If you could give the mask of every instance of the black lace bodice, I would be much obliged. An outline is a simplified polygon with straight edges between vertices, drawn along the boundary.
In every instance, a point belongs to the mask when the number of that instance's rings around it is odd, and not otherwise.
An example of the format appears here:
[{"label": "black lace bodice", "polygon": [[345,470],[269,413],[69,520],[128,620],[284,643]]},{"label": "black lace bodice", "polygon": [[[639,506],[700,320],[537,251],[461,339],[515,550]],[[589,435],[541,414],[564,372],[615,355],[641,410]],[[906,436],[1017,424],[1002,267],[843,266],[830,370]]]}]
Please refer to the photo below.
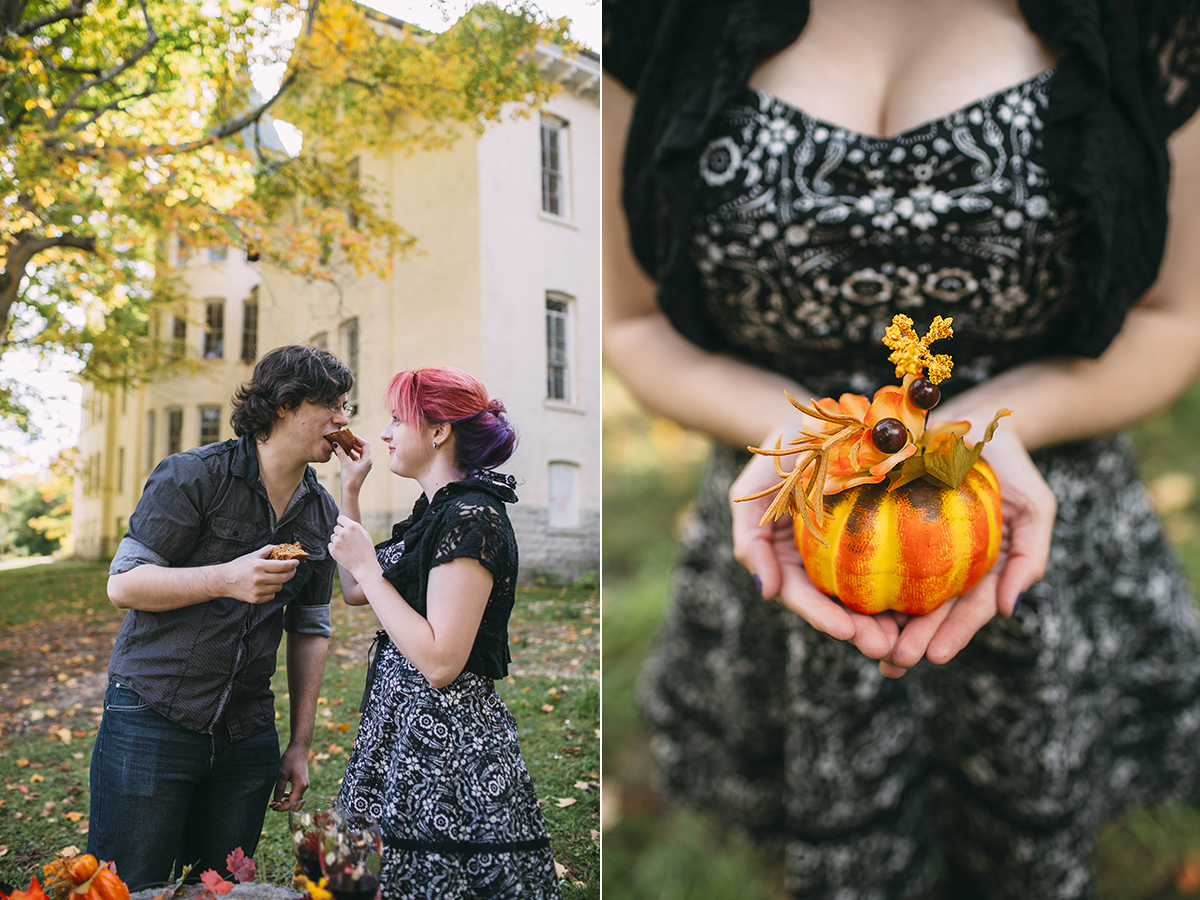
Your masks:
[{"label": "black lace bodice", "polygon": [[459,558],[475,559],[494,576],[493,587],[465,671],[493,678],[505,677],[510,657],[507,639],[507,624],[513,606],[518,569],[517,542],[504,505],[518,500],[511,486],[503,481],[474,477],[442,487],[430,501],[423,494],[417,501],[410,517],[394,526],[391,539],[375,546],[385,576],[415,611],[426,616],[428,579],[431,569]]},{"label": "black lace bodice", "polygon": [[956,358],[955,376],[945,387],[959,391],[1007,367],[1052,353],[1079,296],[1073,241],[1080,232],[1082,215],[1052,183],[1043,167],[1041,133],[1051,69],[1025,82],[980,99],[944,117],[888,138],[870,137],[821,121],[767,94],[748,89],[715,118],[711,138],[698,154],[692,254],[701,279],[705,309],[734,350],[767,368],[787,374],[818,393],[869,392],[896,379],[881,340],[895,313],[910,315],[922,332],[935,315],[953,316],[955,337],[942,348]]},{"label": "black lace bodice", "polygon": [[[1117,3],[1106,0],[1021,0],[1019,7],[1032,32],[1062,52],[1050,83],[1042,163],[1056,185],[1082,206],[1084,221],[1074,249],[1081,297],[1060,353],[1099,356],[1119,331],[1128,311],[1156,278],[1165,242],[1170,162],[1165,139],[1191,117],[1200,102],[1200,20],[1193,0],[1142,0]],[[751,75],[764,59],[794,43],[809,19],[808,0],[604,0],[603,66],[637,96],[626,139],[621,198],[628,218],[630,244],[638,261],[658,285],[658,304],[677,331],[705,350],[731,351],[719,324],[705,314],[690,244],[694,229],[696,157],[713,138],[714,117],[744,92]]]}]

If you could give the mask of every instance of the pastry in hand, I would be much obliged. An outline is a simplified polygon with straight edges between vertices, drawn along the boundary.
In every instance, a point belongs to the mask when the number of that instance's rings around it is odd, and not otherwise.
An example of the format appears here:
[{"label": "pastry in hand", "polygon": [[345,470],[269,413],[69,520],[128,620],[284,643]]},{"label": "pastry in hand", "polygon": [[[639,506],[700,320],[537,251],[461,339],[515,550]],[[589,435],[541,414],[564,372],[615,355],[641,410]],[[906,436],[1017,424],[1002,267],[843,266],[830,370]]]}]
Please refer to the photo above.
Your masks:
[{"label": "pastry in hand", "polygon": [[323,435],[330,443],[340,447],[348,454],[352,453],[355,448],[357,439],[348,428],[344,428],[338,431]]},{"label": "pastry in hand", "polygon": [[308,558],[309,554],[303,550],[299,542],[275,545],[272,550],[268,558],[271,559],[283,560],[296,559],[301,561]]}]

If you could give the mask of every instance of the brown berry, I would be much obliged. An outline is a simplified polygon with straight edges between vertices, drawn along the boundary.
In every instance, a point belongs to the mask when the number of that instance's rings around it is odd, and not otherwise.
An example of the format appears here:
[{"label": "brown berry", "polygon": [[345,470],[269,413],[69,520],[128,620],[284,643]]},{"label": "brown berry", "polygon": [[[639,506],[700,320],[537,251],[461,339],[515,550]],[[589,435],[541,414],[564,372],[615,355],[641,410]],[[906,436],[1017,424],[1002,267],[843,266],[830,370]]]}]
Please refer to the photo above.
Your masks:
[{"label": "brown berry", "polygon": [[908,389],[909,400],[917,407],[924,410],[930,410],[940,402],[940,389],[927,378],[922,376],[911,383]]},{"label": "brown berry", "polygon": [[906,426],[897,418],[884,418],[875,424],[872,430],[872,439],[877,449],[885,454],[893,454],[903,449],[908,440],[908,432]]}]

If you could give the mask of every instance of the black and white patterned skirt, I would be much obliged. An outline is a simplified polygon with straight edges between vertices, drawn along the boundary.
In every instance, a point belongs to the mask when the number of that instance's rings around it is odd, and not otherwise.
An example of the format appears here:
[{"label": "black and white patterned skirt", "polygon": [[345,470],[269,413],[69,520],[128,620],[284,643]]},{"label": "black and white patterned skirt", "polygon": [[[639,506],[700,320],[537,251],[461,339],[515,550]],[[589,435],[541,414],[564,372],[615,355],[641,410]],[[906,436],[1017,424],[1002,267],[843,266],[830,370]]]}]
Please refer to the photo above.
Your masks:
[{"label": "black and white patterned skirt", "polygon": [[515,721],[495,690],[491,679],[465,672],[447,687],[435,690],[389,640],[379,650],[376,674],[347,766],[338,801],[346,810],[380,823],[384,837],[383,897],[387,900],[455,900],[459,898],[559,898],[560,892],[547,833],[527,767],[521,757]]},{"label": "black and white patterned skirt", "polygon": [[991,621],[955,659],[941,668],[923,662],[900,680],[889,680],[853,647],[820,634],[779,604],[762,602],[730,547],[729,485],[746,461],[746,453],[716,449],[688,527],[673,585],[674,601],[640,685],[639,700],[656,733],[652,743],[669,796],[712,809],[786,848],[790,888],[797,897],[899,898],[924,896],[930,852],[939,853],[971,897],[1052,899],[1091,897],[1091,861],[1096,828],[1132,806],[1195,797],[1200,789],[1200,647],[1195,604],[1147,502],[1126,441],[1116,436],[1034,454],[1059,503],[1049,572],[1026,596],[1016,617]]}]

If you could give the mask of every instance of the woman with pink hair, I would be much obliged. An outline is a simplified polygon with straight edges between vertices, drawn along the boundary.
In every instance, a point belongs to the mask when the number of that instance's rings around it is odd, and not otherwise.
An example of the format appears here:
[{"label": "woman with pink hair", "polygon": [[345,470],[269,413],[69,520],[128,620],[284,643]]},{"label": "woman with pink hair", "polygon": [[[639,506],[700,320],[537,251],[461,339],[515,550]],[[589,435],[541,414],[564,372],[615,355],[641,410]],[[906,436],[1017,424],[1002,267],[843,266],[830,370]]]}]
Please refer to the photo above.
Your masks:
[{"label": "woman with pink hair", "polygon": [[438,367],[403,371],[392,379],[385,397],[391,418],[380,436],[388,447],[390,472],[419,482],[423,491],[409,518],[393,526],[391,538],[375,546],[360,522],[359,492],[372,463],[368,446],[357,461],[336,450],[343,464],[341,510],[329,547],[338,567],[346,603],[370,603],[383,625],[362,708],[362,717],[338,800],[345,814],[379,822],[384,839],[383,892],[384,898],[554,898],[560,895],[549,839],[519,746],[515,721],[495,691],[493,682],[508,672],[507,623],[514,601],[519,555],[505,505],[517,501],[514,478],[493,471],[512,455],[517,437],[500,400],[492,400],[479,380],[456,368]]}]

